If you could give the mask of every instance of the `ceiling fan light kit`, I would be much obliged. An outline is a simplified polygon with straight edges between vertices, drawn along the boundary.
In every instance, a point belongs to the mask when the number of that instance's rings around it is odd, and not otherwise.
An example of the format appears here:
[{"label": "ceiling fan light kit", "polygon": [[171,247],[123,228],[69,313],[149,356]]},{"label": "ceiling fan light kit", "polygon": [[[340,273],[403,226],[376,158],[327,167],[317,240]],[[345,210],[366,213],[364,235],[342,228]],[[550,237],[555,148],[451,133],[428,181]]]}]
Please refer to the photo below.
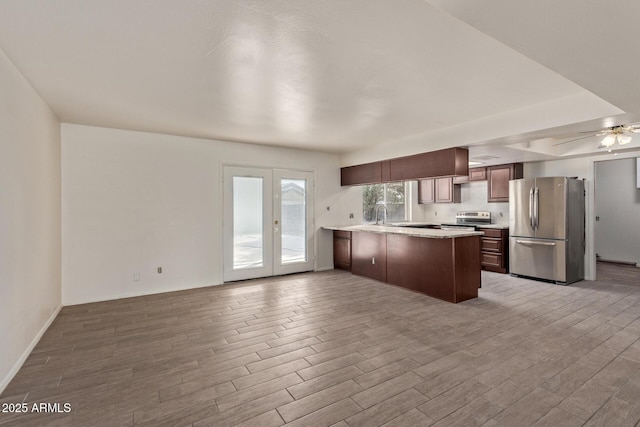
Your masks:
[{"label": "ceiling fan light kit", "polygon": [[602,132],[605,136],[602,140],[599,148],[609,148],[613,146],[616,142],[620,145],[624,145],[629,143],[632,139],[632,133],[640,132],[640,128],[636,127],[638,125],[626,125],[616,126],[606,130]]}]

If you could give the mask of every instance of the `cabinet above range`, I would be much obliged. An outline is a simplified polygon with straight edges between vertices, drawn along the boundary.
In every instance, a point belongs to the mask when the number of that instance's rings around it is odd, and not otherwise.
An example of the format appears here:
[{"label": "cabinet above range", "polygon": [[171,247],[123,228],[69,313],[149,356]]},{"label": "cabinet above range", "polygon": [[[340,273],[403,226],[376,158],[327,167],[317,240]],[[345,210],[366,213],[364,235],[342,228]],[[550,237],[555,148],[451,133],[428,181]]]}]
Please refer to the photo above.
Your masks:
[{"label": "cabinet above range", "polygon": [[341,168],[341,186],[370,184],[440,177],[468,176],[468,149],[452,148],[376,162],[346,167]]},{"label": "cabinet above range", "polygon": [[477,168],[470,168],[468,176],[427,179],[418,181],[418,204],[445,203],[461,203],[461,185],[472,182],[481,181],[486,181],[487,189],[487,202],[509,202],[509,181],[515,179],[519,179],[523,177],[523,163],[506,164]]}]

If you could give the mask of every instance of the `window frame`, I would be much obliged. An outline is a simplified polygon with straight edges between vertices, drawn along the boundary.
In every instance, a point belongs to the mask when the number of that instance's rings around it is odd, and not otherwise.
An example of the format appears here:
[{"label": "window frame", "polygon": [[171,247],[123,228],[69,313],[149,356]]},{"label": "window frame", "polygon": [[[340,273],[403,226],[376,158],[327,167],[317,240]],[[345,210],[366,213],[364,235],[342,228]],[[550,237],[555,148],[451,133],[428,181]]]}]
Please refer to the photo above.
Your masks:
[{"label": "window frame", "polygon": [[[383,185],[383,198],[382,202],[385,206],[389,203],[387,199],[388,195],[388,184],[393,184],[402,183],[404,188],[404,215],[403,219],[398,220],[394,220],[394,222],[401,221],[410,221],[411,213],[411,192],[412,188],[409,181],[397,181],[388,183],[370,184],[366,185],[366,187],[377,185]],[[367,221],[365,213],[365,207],[364,205],[365,201],[363,196],[362,205],[363,218],[362,220],[364,224],[371,224],[375,223],[375,218],[369,221]]]}]

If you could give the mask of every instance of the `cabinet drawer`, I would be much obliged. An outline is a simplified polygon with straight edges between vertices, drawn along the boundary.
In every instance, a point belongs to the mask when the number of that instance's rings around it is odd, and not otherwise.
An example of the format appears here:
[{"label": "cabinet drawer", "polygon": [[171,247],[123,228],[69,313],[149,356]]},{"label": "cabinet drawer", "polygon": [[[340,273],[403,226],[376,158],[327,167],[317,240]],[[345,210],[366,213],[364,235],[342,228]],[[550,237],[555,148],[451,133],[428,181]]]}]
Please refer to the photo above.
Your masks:
[{"label": "cabinet drawer", "polygon": [[482,252],[481,255],[481,261],[483,266],[484,266],[499,267],[497,268],[503,267],[503,258],[501,254],[494,253],[490,253]]},{"label": "cabinet drawer", "polygon": [[484,237],[500,238],[504,235],[502,235],[503,230],[499,229],[493,229],[479,228],[478,231],[484,232]]},{"label": "cabinet drawer", "polygon": [[340,238],[351,239],[351,232],[349,231],[334,230],[333,233],[334,238]]},{"label": "cabinet drawer", "polygon": [[490,238],[483,237],[481,240],[481,250],[484,251],[503,253],[503,243],[502,239]]}]

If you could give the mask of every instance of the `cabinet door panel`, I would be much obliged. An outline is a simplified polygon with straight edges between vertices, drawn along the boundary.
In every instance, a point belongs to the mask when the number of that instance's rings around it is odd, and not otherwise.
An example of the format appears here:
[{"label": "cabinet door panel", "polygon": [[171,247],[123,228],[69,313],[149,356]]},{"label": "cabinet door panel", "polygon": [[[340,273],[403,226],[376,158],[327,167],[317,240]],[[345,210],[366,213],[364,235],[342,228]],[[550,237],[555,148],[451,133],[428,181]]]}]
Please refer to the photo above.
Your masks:
[{"label": "cabinet door panel", "polygon": [[511,174],[511,165],[504,165],[502,166],[494,166],[488,168],[488,202],[507,202],[509,199],[509,182]]},{"label": "cabinet door panel", "polygon": [[418,203],[420,204],[435,203],[435,179],[428,179],[426,180],[418,180]]},{"label": "cabinet door panel", "polygon": [[451,178],[438,178],[435,185],[436,203],[453,203],[453,182]]},{"label": "cabinet door panel", "polygon": [[513,164],[510,164],[487,167],[488,193],[488,202],[509,202],[509,180],[518,179],[523,178],[523,167],[522,163],[517,163]]},{"label": "cabinet door panel", "polygon": [[333,247],[334,259],[334,268],[337,268],[349,271],[351,270],[351,243],[350,232],[338,231],[334,231]]},{"label": "cabinet door panel", "polygon": [[352,273],[381,281],[387,281],[387,235],[380,233],[358,232],[352,232],[352,248],[351,252],[352,256]]},{"label": "cabinet door panel", "polygon": [[481,168],[475,168],[469,169],[469,181],[482,181],[487,180],[487,170],[486,166]]}]

